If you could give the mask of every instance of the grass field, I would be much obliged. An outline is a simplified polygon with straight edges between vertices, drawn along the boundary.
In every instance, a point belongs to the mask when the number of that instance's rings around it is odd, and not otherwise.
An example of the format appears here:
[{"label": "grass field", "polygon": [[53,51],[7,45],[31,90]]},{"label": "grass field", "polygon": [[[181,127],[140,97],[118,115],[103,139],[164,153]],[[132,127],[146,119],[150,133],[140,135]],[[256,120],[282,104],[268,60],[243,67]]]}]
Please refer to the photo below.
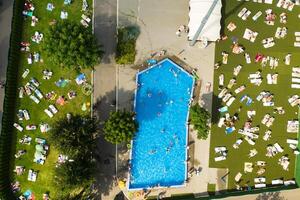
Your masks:
[{"label": "grass field", "polygon": [[[215,70],[214,77],[213,123],[212,127],[210,151],[210,167],[221,168],[228,168],[230,173],[228,180],[228,189],[236,189],[234,178],[239,171],[243,174],[240,186],[254,186],[254,178],[258,177],[256,168],[250,173],[244,174],[244,162],[253,162],[262,160],[267,162],[266,171],[263,175],[266,179],[266,183],[270,184],[273,179],[283,178],[286,180],[294,178],[295,174],[295,156],[285,141],[289,138],[293,139],[298,137],[296,133],[287,133],[286,129],[288,120],[297,119],[297,106],[291,107],[287,101],[288,97],[295,94],[299,94],[299,90],[291,88],[291,68],[300,64],[300,51],[293,46],[295,40],[294,31],[300,31],[298,14],[300,13],[300,6],[295,6],[292,12],[276,7],[277,1],[274,0],[272,5],[261,3],[248,2],[232,0],[223,1],[224,32],[229,38],[216,44],[216,51],[215,62],[222,61],[221,51],[229,52],[228,64],[221,65],[219,69]],[[219,94],[218,85],[218,77],[222,72],[225,77],[225,87],[233,76],[233,68],[240,64],[244,67],[236,78],[237,84],[230,91],[233,95],[235,89],[239,86],[245,84],[247,89],[236,95],[236,99],[229,109],[230,116],[236,113],[239,107],[242,106],[238,121],[235,125],[236,131],[228,135],[225,134],[225,127],[218,128],[217,124],[220,117],[217,109],[224,105],[217,96]],[[251,146],[244,140],[239,149],[234,149],[232,146],[237,139],[243,136],[237,133],[238,129],[242,128],[247,119],[247,110],[256,110],[256,114],[253,119],[252,126],[260,126],[259,137],[256,141],[255,146]],[[262,90],[273,92],[275,105],[284,107],[285,111],[284,115],[273,114],[273,107],[264,107],[261,102],[256,101],[257,96]],[[257,53],[261,53],[267,56],[271,56],[279,58],[279,65],[276,69],[272,69],[268,66],[263,69],[259,63],[255,63],[254,58]],[[274,37],[277,27],[284,27],[288,27],[288,35],[283,39],[275,39],[275,46],[265,49],[261,42],[264,38]],[[237,38],[239,43],[245,47],[245,52],[250,54],[252,63],[247,65],[243,54],[234,55],[231,50],[232,40],[233,36]],[[276,118],[270,129],[272,130],[272,138],[268,141],[263,141],[263,135],[268,128],[260,122],[267,112]],[[267,145],[276,143],[277,142],[284,148],[284,152],[278,154],[272,158],[265,157]],[[214,162],[216,156],[213,149],[217,146],[226,146],[228,150],[228,155],[226,161]],[[254,73],[258,70],[262,70],[263,83],[259,86],[255,86],[249,82],[248,78],[249,73]],[[265,11],[270,7],[277,16],[274,26],[270,26],[264,23]],[[254,43],[242,38],[246,27],[259,33]],[[289,171],[284,171],[281,166],[277,163],[279,158],[284,155],[288,155],[290,160]],[[269,73],[278,73],[278,85],[267,85],[265,76]],[[238,13],[245,7],[251,11],[250,17],[245,21],[237,17]],[[239,100],[245,93],[255,101],[249,106],[239,101]],[[283,24],[279,23],[279,15],[283,12],[287,12],[287,24]],[[288,66],[284,64],[284,58],[287,53],[292,53],[291,65]],[[225,28],[230,22],[234,22],[237,26],[236,30],[230,32]],[[249,151],[254,148],[257,150],[258,154],[252,158],[248,158]],[[252,18],[258,11],[262,11],[262,15],[255,23]]]},{"label": "grass field", "polygon": [[[82,104],[85,102],[90,102],[91,96],[84,95],[81,87],[76,84],[75,79],[78,74],[78,72],[55,65],[43,54],[42,46],[43,40],[40,45],[33,42],[30,39],[36,30],[46,35],[45,34],[49,26],[49,22],[54,19],[58,21],[60,20],[60,13],[62,9],[68,12],[68,19],[80,24],[82,1],[77,0],[73,1],[71,5],[64,5],[64,0],[52,0],[51,2],[54,4],[55,8],[52,12],[47,11],[46,8],[48,1],[43,1],[33,0],[34,8],[35,6],[34,16],[38,17],[39,21],[35,27],[30,26],[31,18],[25,19],[23,39],[21,40],[31,42],[30,53],[39,52],[44,63],[34,63],[31,65],[27,65],[27,60],[28,52],[23,52],[21,58],[21,66],[15,66],[20,68],[20,75],[18,83],[15,83],[20,87],[26,84],[32,76],[33,77],[40,82],[40,91],[44,94],[53,91],[57,94],[57,97],[63,95],[67,98],[67,93],[71,90],[76,91],[77,95],[75,99],[69,100],[66,105],[62,106],[56,105],[59,112],[51,119],[42,111],[51,104],[55,104],[55,100],[53,101],[42,99],[40,103],[36,105],[27,95],[22,99],[17,100],[18,109],[28,109],[30,116],[30,121],[18,121],[17,116],[15,121],[19,123],[25,128],[26,125],[31,124],[39,125],[42,121],[51,124],[56,120],[58,120],[63,117],[68,113],[89,114],[89,108],[85,112],[81,110]],[[33,162],[36,143],[34,141],[35,137],[39,137],[47,139],[47,134],[42,134],[38,128],[36,131],[27,131],[25,129],[22,133],[18,132],[17,137],[18,141],[24,135],[29,135],[32,139],[31,145],[23,145],[18,143],[17,140],[16,151],[24,149],[28,152],[20,158],[15,160],[15,164],[21,166],[25,166],[26,172],[20,176],[15,176],[15,179],[21,183],[21,193],[29,189],[35,194],[36,199],[42,199],[42,194],[49,191],[51,199],[56,199],[56,196],[60,190],[60,188],[55,188],[52,181],[53,180],[55,164],[59,153],[50,143],[50,150],[44,165],[40,165]],[[38,171],[38,177],[36,182],[31,182],[27,181],[28,169],[33,169]],[[55,83],[61,77],[72,81],[65,87],[63,88],[56,87]],[[47,69],[53,71],[53,77],[49,80],[42,80],[42,70]],[[30,71],[29,75],[24,80],[21,76],[23,72],[27,67]],[[86,75],[89,82],[91,79],[91,70],[85,70],[84,72]],[[90,17],[92,13],[92,1],[88,1]]]}]

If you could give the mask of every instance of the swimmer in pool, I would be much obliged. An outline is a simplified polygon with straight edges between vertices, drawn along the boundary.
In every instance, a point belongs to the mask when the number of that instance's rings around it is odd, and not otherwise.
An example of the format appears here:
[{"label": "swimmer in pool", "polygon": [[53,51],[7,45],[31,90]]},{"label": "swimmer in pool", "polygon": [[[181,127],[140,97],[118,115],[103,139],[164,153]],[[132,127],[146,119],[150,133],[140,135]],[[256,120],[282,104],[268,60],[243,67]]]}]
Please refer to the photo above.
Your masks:
[{"label": "swimmer in pool", "polygon": [[153,149],[149,151],[150,156],[151,155],[156,153],[156,150]]}]

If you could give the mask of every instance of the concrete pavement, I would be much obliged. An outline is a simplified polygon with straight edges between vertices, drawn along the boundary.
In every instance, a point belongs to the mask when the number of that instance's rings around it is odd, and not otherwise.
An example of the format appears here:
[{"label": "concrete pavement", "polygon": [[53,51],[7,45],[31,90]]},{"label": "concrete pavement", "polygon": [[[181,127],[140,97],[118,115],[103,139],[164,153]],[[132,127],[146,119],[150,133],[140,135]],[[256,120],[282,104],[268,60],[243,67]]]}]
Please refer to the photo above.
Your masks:
[{"label": "concrete pavement", "polygon": [[[0,81],[5,81],[6,75],[6,69],[8,58],[9,42],[10,38],[11,26],[12,13],[13,5],[13,0],[4,0],[0,2],[0,25],[1,29],[0,34]],[[1,126],[3,107],[4,91],[5,90],[0,88],[0,129],[1,131]]]}]

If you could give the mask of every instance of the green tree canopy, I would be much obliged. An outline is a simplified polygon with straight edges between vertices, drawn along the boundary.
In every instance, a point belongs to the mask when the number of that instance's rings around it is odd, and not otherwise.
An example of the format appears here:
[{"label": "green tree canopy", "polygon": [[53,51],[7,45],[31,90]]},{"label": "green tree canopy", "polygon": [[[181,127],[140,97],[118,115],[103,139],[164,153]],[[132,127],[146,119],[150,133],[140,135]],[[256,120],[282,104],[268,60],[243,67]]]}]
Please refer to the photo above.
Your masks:
[{"label": "green tree canopy", "polygon": [[44,49],[48,57],[55,63],[63,67],[80,69],[81,68],[91,68],[97,64],[100,60],[102,53],[91,30],[83,27],[82,25],[65,20],[57,22],[58,23],[54,25],[49,27],[49,31],[45,34]]},{"label": "green tree canopy", "polygon": [[90,184],[93,180],[93,174],[95,167],[95,163],[92,158],[91,160],[89,157],[85,157],[81,158],[75,158],[74,160],[70,162],[68,161],[55,168],[55,176],[54,180],[55,184],[56,184],[63,189],[69,190],[77,186],[82,186],[88,184]]},{"label": "green tree canopy", "polygon": [[127,142],[131,141],[138,129],[138,125],[134,118],[135,114],[132,112],[128,112],[124,110],[124,111],[111,112],[109,118],[105,123],[103,128],[105,140],[114,144],[118,144],[122,142]]},{"label": "green tree canopy", "polygon": [[190,111],[190,121],[192,125],[193,125],[195,130],[197,130],[197,135],[198,139],[207,139],[209,132],[208,120],[210,119],[210,115],[208,111],[207,111],[198,104],[194,104],[196,105],[191,106]]},{"label": "green tree canopy", "polygon": [[71,157],[76,157],[80,155],[85,156],[90,154],[96,147],[96,146],[97,128],[96,120],[94,118],[79,116],[81,115],[76,115],[68,119],[66,118],[58,120],[53,126],[50,133],[49,138],[52,144],[62,153]]}]

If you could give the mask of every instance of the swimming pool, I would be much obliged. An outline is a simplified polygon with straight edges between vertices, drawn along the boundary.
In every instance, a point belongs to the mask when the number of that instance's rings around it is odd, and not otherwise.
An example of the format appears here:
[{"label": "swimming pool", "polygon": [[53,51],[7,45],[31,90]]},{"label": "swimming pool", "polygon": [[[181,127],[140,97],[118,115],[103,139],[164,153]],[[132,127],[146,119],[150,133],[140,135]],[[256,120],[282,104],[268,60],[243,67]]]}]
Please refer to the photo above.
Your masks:
[{"label": "swimming pool", "polygon": [[165,59],[155,65],[137,74],[137,83],[138,87],[135,98],[135,107],[136,117],[139,124],[139,129],[132,142],[131,161],[131,166],[128,189],[138,189],[161,186],[160,187],[183,186],[186,179],[187,141],[187,137],[188,133],[187,124],[190,100],[192,96],[194,81],[193,77],[175,63],[169,59]]}]

